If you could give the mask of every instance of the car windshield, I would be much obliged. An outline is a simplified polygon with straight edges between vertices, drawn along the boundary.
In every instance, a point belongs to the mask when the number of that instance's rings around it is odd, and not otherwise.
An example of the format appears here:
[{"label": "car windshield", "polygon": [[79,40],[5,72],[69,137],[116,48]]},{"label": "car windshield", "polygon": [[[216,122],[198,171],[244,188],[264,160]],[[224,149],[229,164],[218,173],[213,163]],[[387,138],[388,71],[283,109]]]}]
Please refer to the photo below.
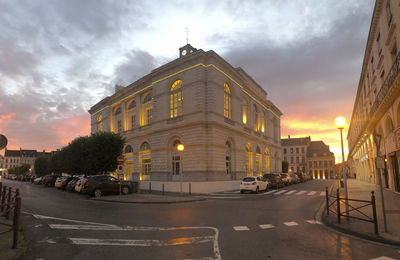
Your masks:
[{"label": "car windshield", "polygon": [[242,180],[245,182],[251,182],[255,181],[255,178],[253,177],[247,177]]},{"label": "car windshield", "polygon": [[275,174],[265,174],[264,177],[270,179],[275,178]]}]

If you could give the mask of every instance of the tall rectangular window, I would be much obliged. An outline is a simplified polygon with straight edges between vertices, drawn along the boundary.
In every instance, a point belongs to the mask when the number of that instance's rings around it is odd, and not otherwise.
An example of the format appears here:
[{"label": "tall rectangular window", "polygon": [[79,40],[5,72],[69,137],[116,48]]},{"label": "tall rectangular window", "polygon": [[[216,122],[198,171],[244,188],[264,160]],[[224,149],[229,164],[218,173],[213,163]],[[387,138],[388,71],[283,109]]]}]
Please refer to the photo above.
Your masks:
[{"label": "tall rectangular window", "polygon": [[143,159],[142,162],[142,171],[143,175],[149,175],[151,171],[151,159]]},{"label": "tall rectangular window", "polygon": [[135,114],[131,116],[131,129],[135,128],[136,126],[136,114]]},{"label": "tall rectangular window", "polygon": [[117,129],[118,133],[122,132],[122,124],[121,120],[118,120],[117,123]]}]

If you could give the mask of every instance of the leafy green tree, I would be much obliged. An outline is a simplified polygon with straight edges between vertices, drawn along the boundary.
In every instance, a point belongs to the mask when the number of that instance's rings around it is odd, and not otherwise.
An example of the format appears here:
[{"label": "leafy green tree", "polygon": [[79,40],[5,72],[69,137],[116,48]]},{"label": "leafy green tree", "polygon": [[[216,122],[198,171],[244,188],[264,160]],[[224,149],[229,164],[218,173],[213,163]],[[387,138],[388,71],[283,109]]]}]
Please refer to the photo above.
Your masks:
[{"label": "leafy green tree", "polygon": [[49,163],[48,163],[50,156],[46,155],[43,155],[35,159],[34,168],[36,176],[43,176],[49,174]]},{"label": "leafy green tree", "polygon": [[122,153],[125,141],[121,136],[121,135],[109,132],[98,132],[91,135],[90,140],[90,150],[89,154],[90,170],[88,173],[94,175],[92,174],[106,173],[110,171],[114,171],[117,167],[117,157],[123,154]]},{"label": "leafy green tree", "polygon": [[91,141],[89,136],[85,136],[83,137],[79,137],[75,139],[63,150],[65,154],[64,155],[64,160],[65,158],[64,164],[65,168],[70,172],[68,173],[77,174],[83,174],[87,175],[90,171],[90,151]]},{"label": "leafy green tree", "polygon": [[289,167],[289,163],[286,161],[282,161],[282,172],[284,173],[288,173]]}]

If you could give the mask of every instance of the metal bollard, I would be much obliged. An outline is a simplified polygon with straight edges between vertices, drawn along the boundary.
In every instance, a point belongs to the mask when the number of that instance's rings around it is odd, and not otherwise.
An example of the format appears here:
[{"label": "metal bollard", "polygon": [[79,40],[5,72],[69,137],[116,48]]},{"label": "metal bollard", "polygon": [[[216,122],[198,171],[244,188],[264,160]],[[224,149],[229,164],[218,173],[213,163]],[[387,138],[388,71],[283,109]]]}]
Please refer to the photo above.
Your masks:
[{"label": "metal bollard", "polygon": [[375,200],[374,191],[371,191],[371,202],[373,213],[374,222],[374,226],[375,234],[378,234],[378,225],[376,209],[376,204]]},{"label": "metal bollard", "polygon": [[328,188],[327,186],[325,192],[326,190],[326,205],[327,215],[329,215],[329,197],[328,192]]},{"label": "metal bollard", "polygon": [[164,182],[162,185],[162,195],[164,195]]},{"label": "metal bollard", "polygon": [[189,195],[191,195],[191,183],[189,183]]},{"label": "metal bollard", "polygon": [[340,198],[339,189],[337,189],[337,212],[338,220],[338,224],[340,224],[340,213],[341,215],[340,210]]},{"label": "metal bollard", "polygon": [[13,244],[12,248],[17,248],[18,240],[19,224],[19,220],[21,205],[21,197],[17,196],[19,197],[16,197],[14,210],[13,229]]},{"label": "metal bollard", "polygon": [[4,212],[4,207],[6,196],[6,192],[7,186],[4,186],[3,189],[2,194],[2,198],[1,202],[2,204],[1,208],[1,212]]},{"label": "metal bollard", "polygon": [[9,219],[10,212],[11,196],[12,191],[12,187],[9,187],[8,192],[7,202],[6,213],[6,219]]},{"label": "metal bollard", "polygon": [[149,193],[151,193],[151,181],[149,184]]}]

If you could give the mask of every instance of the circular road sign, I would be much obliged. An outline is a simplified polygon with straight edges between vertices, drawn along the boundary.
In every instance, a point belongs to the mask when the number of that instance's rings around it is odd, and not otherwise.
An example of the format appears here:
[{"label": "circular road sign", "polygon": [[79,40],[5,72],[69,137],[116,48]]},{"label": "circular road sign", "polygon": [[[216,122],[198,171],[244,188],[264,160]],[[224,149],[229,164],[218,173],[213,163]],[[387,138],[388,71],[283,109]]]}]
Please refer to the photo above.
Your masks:
[{"label": "circular road sign", "polygon": [[8,141],[7,139],[4,135],[0,134],[0,150],[4,149],[7,145]]},{"label": "circular road sign", "polygon": [[118,164],[123,164],[125,160],[124,157],[125,156],[118,156],[117,159]]}]

